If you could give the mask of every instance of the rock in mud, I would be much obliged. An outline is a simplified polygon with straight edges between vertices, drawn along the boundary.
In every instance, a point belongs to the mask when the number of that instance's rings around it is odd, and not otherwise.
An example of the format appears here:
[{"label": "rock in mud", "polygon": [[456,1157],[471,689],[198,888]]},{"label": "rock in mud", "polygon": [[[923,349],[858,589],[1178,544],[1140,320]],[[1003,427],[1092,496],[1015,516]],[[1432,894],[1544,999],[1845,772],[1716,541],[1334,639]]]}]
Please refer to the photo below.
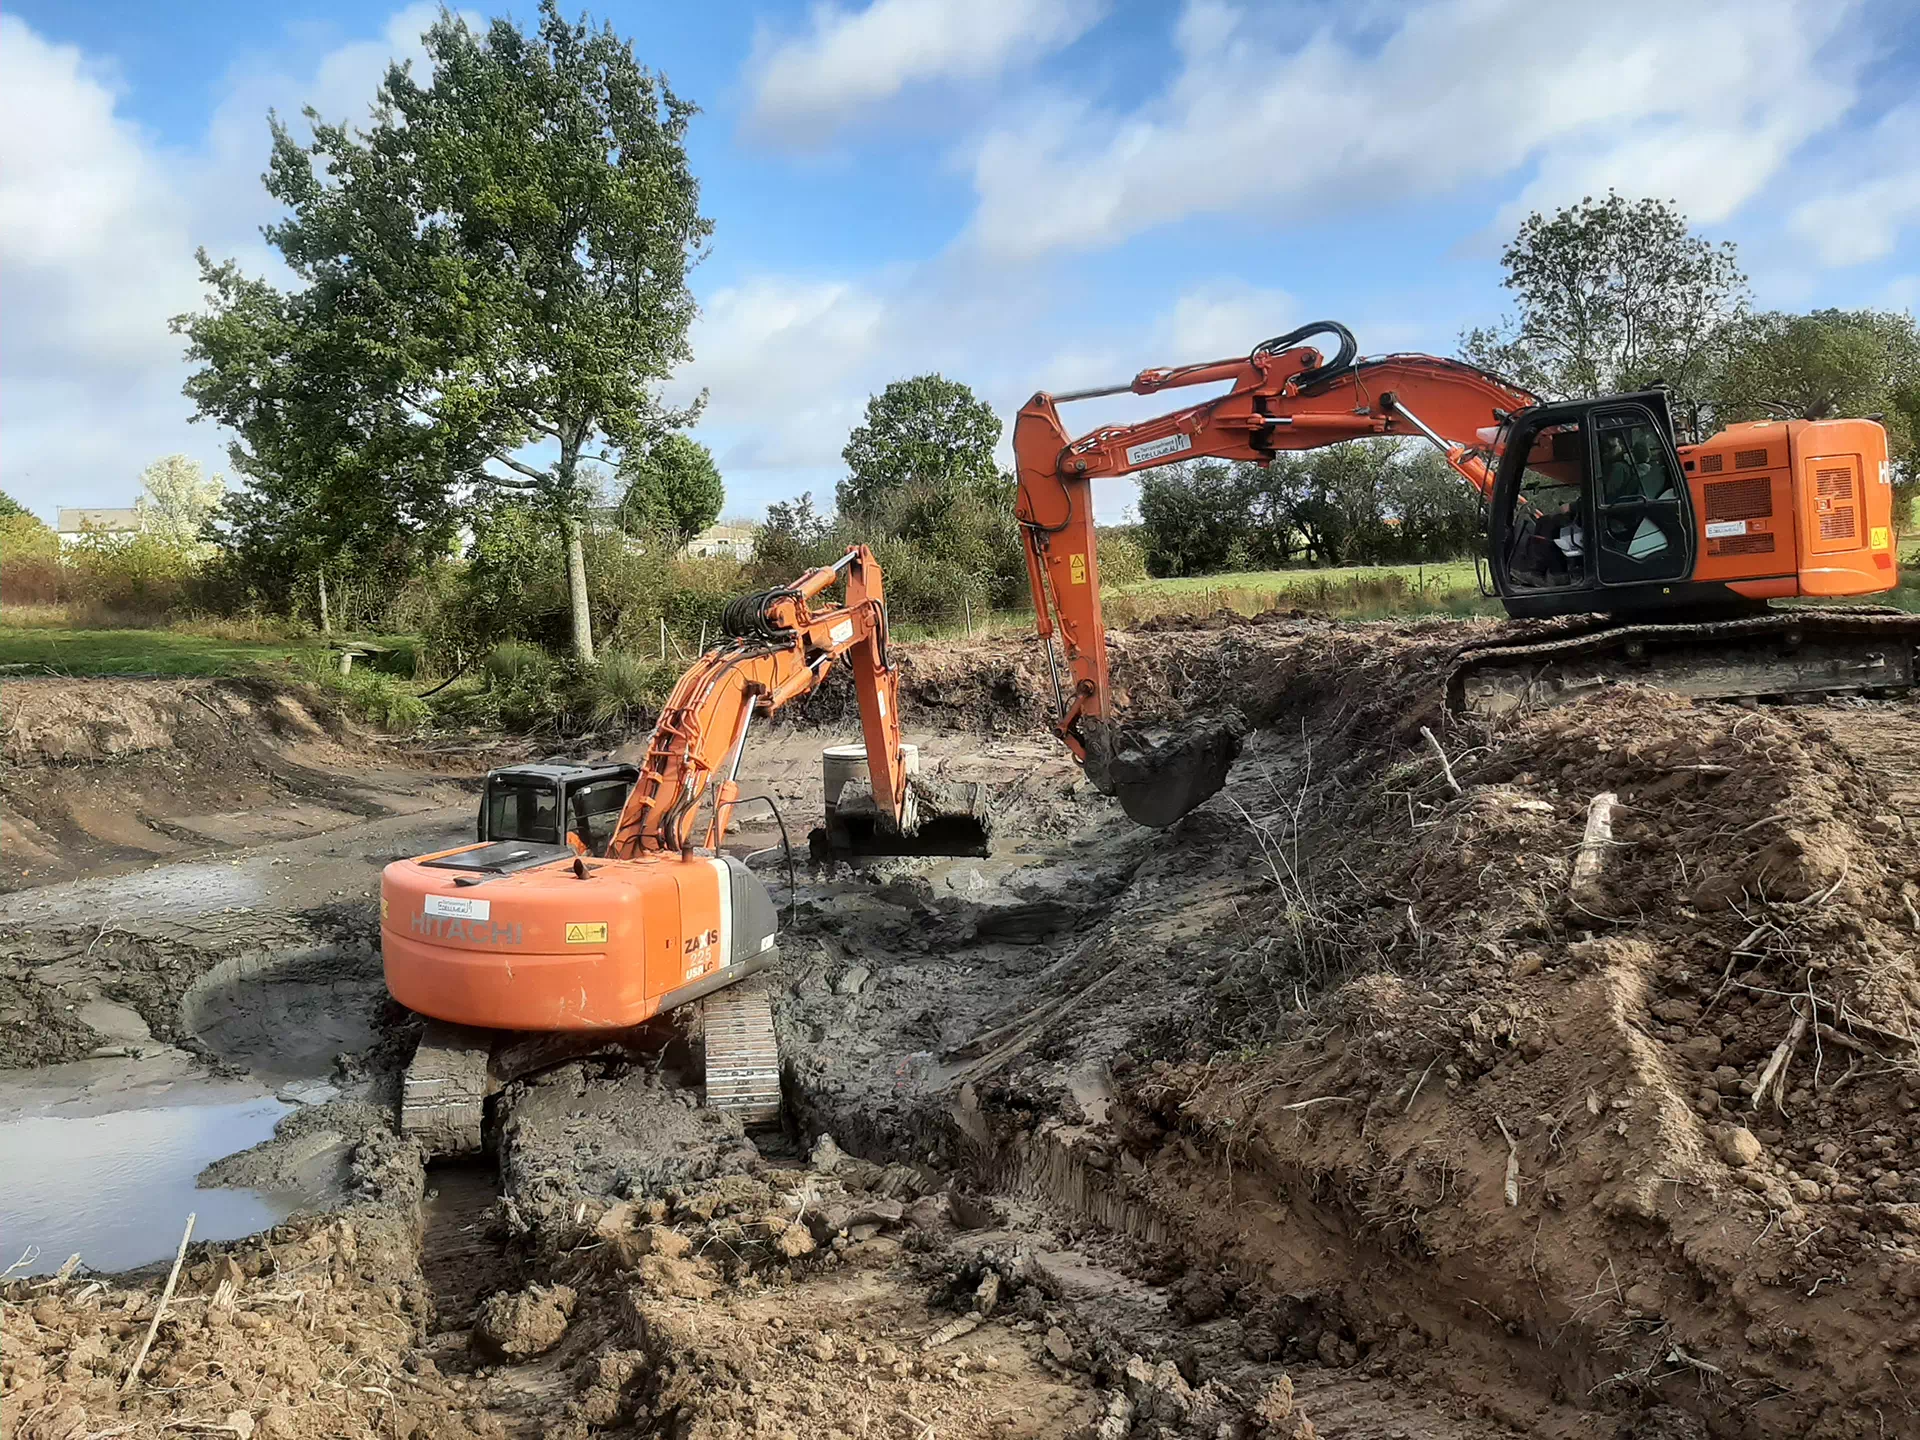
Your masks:
[{"label": "rock in mud", "polygon": [[1046,1352],[1054,1361],[1062,1365],[1070,1363],[1074,1354],[1074,1344],[1059,1325],[1048,1328],[1043,1343]]},{"label": "rock in mud", "polygon": [[1124,1372],[1127,1397],[1132,1403],[1139,1418],[1174,1423],[1183,1420],[1194,1406],[1194,1393],[1171,1361],[1163,1361],[1155,1364],[1136,1354],[1128,1360]]},{"label": "rock in mud", "polygon": [[774,1248],[782,1255],[790,1259],[798,1258],[812,1252],[817,1247],[813,1236],[804,1225],[790,1225],[774,1239]]},{"label": "rock in mud", "polygon": [[1764,1150],[1757,1137],[1744,1126],[1728,1125],[1719,1127],[1714,1132],[1715,1143],[1723,1160],[1729,1165],[1738,1168],[1750,1167],[1760,1159]]},{"label": "rock in mud", "polygon": [[1270,1384],[1255,1407],[1254,1418],[1267,1431],[1279,1431],[1282,1427],[1282,1422],[1291,1420],[1294,1410],[1294,1386],[1289,1375],[1282,1374],[1278,1379]]},{"label": "rock in mud", "polygon": [[816,1139],[809,1155],[809,1167],[817,1172],[831,1175],[847,1157],[830,1135],[823,1133]]},{"label": "rock in mud", "polygon": [[527,1359],[548,1352],[564,1335],[578,1299],[574,1290],[564,1285],[544,1286],[536,1284],[518,1292],[498,1292],[481,1305],[470,1339],[476,1352],[512,1361]]}]

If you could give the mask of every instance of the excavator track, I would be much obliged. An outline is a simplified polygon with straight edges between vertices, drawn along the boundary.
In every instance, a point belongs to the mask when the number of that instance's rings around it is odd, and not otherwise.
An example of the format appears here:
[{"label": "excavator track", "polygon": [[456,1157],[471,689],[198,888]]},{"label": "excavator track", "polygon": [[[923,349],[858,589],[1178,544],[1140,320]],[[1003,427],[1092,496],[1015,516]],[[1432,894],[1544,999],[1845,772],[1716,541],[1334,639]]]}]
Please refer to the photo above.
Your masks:
[{"label": "excavator track", "polygon": [[706,1105],[734,1113],[747,1125],[778,1123],[782,1100],[780,1068],[771,999],[761,984],[736,984],[702,1000],[705,1055]]},{"label": "excavator track", "polygon": [[1920,667],[1920,615],[1864,606],[1854,610],[1812,608],[1784,609],[1741,619],[1693,623],[1622,623],[1522,645],[1495,645],[1462,652],[1447,682],[1448,705],[1457,712],[1495,716],[1523,707],[1553,705],[1620,684],[1639,684],[1695,698],[1769,698],[1811,694],[1888,693],[1912,688]]},{"label": "excavator track", "polygon": [[430,1159],[476,1154],[484,1148],[485,1102],[492,1088],[489,1065],[494,1036],[488,1032],[429,1019],[403,1079],[400,1112],[401,1134],[419,1141]]}]

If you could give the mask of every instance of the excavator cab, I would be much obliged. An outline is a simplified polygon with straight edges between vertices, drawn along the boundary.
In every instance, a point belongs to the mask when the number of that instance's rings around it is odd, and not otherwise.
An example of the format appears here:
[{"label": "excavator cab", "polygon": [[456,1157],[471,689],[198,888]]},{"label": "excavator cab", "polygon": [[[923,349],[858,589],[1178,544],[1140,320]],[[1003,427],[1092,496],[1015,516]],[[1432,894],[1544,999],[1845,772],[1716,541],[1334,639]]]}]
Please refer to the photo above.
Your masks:
[{"label": "excavator cab", "polygon": [[1509,418],[1494,441],[1498,464],[1490,508],[1490,558],[1495,591],[1514,617],[1674,608],[1674,589],[1691,577],[1695,553],[1692,508],[1664,391],[1655,390],[1573,403],[1534,406]]},{"label": "excavator cab", "polygon": [[479,807],[476,838],[482,842],[518,841],[538,845],[564,845],[578,853],[604,856],[627,798],[638,778],[638,766],[624,763],[581,765],[558,761],[501,768],[489,772]]}]

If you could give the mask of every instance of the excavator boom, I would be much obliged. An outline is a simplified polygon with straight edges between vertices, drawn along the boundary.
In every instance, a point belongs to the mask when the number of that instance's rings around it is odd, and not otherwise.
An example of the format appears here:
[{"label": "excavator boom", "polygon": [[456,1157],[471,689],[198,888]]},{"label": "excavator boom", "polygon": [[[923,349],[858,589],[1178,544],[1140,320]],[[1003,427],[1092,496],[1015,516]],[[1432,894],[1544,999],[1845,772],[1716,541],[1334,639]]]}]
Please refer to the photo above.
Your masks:
[{"label": "excavator boom", "polygon": [[[857,545],[833,565],[811,571],[790,585],[740,598],[725,613],[727,637],[684,673],[664,708],[604,850],[597,852],[564,820],[546,842],[507,835],[388,865],[382,877],[382,957],[390,994],[432,1021],[403,1084],[401,1125],[439,1154],[478,1149],[487,1097],[516,1075],[583,1053],[624,1049],[653,1016],[704,1000],[709,1103],[736,1109],[749,1119],[777,1115],[780,1091],[768,998],[730,988],[777,959],[777,915],[766,888],[741,860],[720,850],[741,799],[736,778],[754,721],[817,689],[837,662],[853,670],[875,813],[897,833],[890,853],[908,853],[917,813],[904,759],[882,577],[870,550]],[[944,814],[923,849],[959,844],[979,854],[985,826]],[[843,603],[823,603],[827,590],[844,582]]]},{"label": "excavator boom", "polygon": [[[1661,621],[1756,613],[1770,598],[1876,594],[1895,585],[1885,431],[1872,420],[1817,420],[1738,425],[1698,446],[1677,446],[1663,391],[1549,403],[1506,379],[1458,361],[1416,353],[1361,359],[1346,327],[1319,321],[1258,345],[1246,358],[1143,371],[1128,384],[1032,398],[1020,411],[1014,430],[1017,500],[1038,631],[1047,645],[1055,699],[1054,727],[1097,784],[1143,824],[1166,826],[1220,788],[1240,744],[1230,721],[1159,742],[1122,726],[1114,712],[1103,623],[1092,497],[1093,482],[1193,459],[1270,463],[1276,456],[1361,438],[1419,437],[1431,442],[1488,507],[1488,573],[1512,616],[1591,615]],[[1796,688],[1882,688],[1912,683],[1912,645],[1892,656],[1859,651],[1858,626],[1816,620],[1774,626],[1789,647],[1823,624],[1837,646]],[[1069,436],[1057,407],[1071,401],[1224,383],[1224,394],[1150,419]],[[1499,685],[1531,694],[1558,684],[1535,647]],[[1725,675],[1697,694],[1760,693]],[[1305,341],[1326,333],[1339,341],[1331,360]],[[1636,658],[1651,648],[1641,637],[1628,650]],[[1480,693],[1455,677],[1452,694]],[[1583,657],[1609,649],[1588,642]]]}]

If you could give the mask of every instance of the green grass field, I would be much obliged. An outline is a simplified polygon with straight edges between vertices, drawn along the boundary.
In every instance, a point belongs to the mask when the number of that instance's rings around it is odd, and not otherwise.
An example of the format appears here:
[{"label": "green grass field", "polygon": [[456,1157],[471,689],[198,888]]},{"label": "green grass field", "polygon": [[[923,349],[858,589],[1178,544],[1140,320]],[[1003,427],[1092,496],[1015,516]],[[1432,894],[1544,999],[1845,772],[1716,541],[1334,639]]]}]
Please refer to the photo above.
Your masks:
[{"label": "green grass field", "polygon": [[19,674],[221,676],[254,673],[267,666],[283,666],[300,650],[312,647],[295,642],[236,641],[168,630],[127,629],[83,630],[38,627],[22,629],[0,624],[0,665],[6,673]]},{"label": "green grass field", "polygon": [[1471,559],[1420,565],[1359,566],[1291,569],[1223,573],[1203,576],[1151,579],[1114,587],[1121,594],[1151,593],[1172,595],[1205,590],[1230,590],[1256,592],[1280,592],[1323,583],[1340,584],[1397,577],[1418,589],[1422,583],[1430,590],[1476,586],[1475,568]]}]

